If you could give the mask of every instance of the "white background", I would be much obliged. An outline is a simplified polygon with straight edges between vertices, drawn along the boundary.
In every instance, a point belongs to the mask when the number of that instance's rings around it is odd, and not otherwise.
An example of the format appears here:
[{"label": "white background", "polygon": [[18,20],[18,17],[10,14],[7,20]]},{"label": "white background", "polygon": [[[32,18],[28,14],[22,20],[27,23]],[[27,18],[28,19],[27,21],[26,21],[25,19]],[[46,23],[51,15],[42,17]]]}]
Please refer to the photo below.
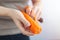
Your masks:
[{"label": "white background", "polygon": [[42,29],[42,33],[36,36],[31,37],[31,40],[60,40],[60,0],[42,0],[43,5],[42,16],[44,20],[45,21],[41,24],[39,25],[41,25],[43,30]]}]

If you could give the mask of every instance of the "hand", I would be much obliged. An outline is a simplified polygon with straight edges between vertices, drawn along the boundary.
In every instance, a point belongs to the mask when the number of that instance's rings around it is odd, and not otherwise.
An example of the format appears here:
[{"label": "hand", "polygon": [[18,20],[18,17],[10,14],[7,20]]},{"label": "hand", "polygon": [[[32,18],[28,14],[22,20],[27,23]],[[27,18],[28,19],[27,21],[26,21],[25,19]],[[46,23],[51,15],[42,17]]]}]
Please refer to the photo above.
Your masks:
[{"label": "hand", "polygon": [[[41,11],[39,7],[38,6],[34,6],[36,7],[33,7],[31,14],[32,12],[32,17],[35,13],[35,15],[37,20],[39,20],[41,17]],[[34,14],[33,13],[34,11]]]},{"label": "hand", "polygon": [[[41,8],[37,6],[35,7],[33,7],[31,14],[32,17],[35,17],[36,15],[36,20],[42,23],[43,22],[43,18],[41,18]],[[34,13],[36,14],[33,14]]]},{"label": "hand", "polygon": [[[8,15],[10,17],[13,19],[14,22],[20,30],[22,34],[27,36],[33,36],[34,34],[31,32],[25,29],[23,26],[28,27],[30,26],[30,23],[25,18],[22,13],[19,11],[14,9],[10,9],[10,11]],[[21,22],[23,22],[21,23]],[[22,23],[24,23],[22,24]],[[24,25],[23,25],[24,24]]]},{"label": "hand", "polygon": [[30,8],[32,7],[26,8],[26,13],[32,17],[34,19],[36,15],[36,20],[40,21],[42,24],[43,20],[41,17],[41,11],[39,7],[38,6],[34,6],[36,7]]}]

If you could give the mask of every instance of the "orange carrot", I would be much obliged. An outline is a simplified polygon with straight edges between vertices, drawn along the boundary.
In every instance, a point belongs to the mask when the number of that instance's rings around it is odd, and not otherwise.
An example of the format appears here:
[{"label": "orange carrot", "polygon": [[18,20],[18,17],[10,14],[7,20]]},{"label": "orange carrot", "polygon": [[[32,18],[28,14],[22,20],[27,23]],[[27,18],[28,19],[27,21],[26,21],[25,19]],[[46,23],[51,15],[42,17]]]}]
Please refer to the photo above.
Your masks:
[{"label": "orange carrot", "polygon": [[[31,33],[38,34],[42,31],[42,30],[41,26],[35,21],[37,20],[33,20],[27,13],[22,10],[23,11],[21,11],[26,19],[30,22],[31,26],[28,28],[33,32]],[[18,9],[20,9],[20,6],[17,6]]]},{"label": "orange carrot", "polygon": [[40,25],[37,25],[39,24],[35,21],[28,15],[23,11],[22,12],[25,17],[30,23],[31,24],[30,29],[34,34],[36,34],[40,33],[42,29]]}]

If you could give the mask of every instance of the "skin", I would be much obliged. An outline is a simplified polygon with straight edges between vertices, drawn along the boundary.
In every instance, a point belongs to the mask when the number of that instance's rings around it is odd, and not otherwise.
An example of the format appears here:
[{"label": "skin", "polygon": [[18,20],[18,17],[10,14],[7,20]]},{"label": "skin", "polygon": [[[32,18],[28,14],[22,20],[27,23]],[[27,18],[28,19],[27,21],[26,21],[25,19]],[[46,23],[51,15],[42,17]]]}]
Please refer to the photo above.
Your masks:
[{"label": "skin", "polygon": [[[42,10],[41,0],[32,0],[33,6],[33,8],[30,7],[30,11],[28,8],[26,11],[29,15],[33,17],[36,16],[36,20],[38,21],[39,20],[41,23],[43,20],[41,17],[41,8]],[[33,14],[34,11],[35,14]],[[39,7],[39,5],[40,5],[40,6]],[[40,21],[40,20],[41,20],[42,21]]]},{"label": "skin", "polygon": [[[29,25],[30,27],[30,24],[25,18],[21,12],[22,11],[19,11],[15,9],[8,8],[1,6],[0,7],[0,16],[6,16],[11,18],[14,22],[18,28],[19,28],[23,35],[30,36],[32,36],[35,35],[31,32],[24,29],[23,26],[28,27]],[[38,7],[38,5],[40,1],[41,0],[34,0],[36,1],[32,0],[33,5],[34,7],[31,11],[35,9],[35,7]],[[41,12],[40,9],[36,9],[36,10],[40,10],[39,11],[37,14],[39,14]],[[40,17],[40,15],[38,19],[37,17],[37,21]],[[37,16],[39,15],[35,15]],[[21,19],[22,19],[22,20],[21,21]],[[24,24],[25,25],[23,25],[23,24]]]}]

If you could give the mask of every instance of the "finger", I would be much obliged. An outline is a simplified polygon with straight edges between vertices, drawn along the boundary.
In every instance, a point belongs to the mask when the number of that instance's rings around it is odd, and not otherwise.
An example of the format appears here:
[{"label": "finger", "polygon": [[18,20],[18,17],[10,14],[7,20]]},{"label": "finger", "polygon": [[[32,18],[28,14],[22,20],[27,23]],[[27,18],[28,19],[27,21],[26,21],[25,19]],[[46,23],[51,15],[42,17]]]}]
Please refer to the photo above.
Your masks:
[{"label": "finger", "polygon": [[33,33],[29,32],[24,29],[22,24],[20,23],[21,22],[16,19],[13,19],[18,28],[20,29],[23,35],[32,36],[33,36]]},{"label": "finger", "polygon": [[17,21],[19,20],[14,18],[13,20],[14,22],[21,31],[21,32],[24,31],[23,25],[19,22],[21,21]]},{"label": "finger", "polygon": [[31,9],[32,8],[27,8],[26,11],[27,14],[30,15]]},{"label": "finger", "polygon": [[18,14],[18,18],[26,27],[30,26],[30,25],[29,21],[25,19],[24,14],[23,16],[22,12],[18,11],[17,14],[18,12],[17,16]]},{"label": "finger", "polygon": [[41,16],[41,11],[39,9],[35,12],[38,13],[36,15],[36,19],[39,20]]},{"label": "finger", "polygon": [[41,17],[41,12],[37,13],[39,14],[37,18],[39,20]]}]

